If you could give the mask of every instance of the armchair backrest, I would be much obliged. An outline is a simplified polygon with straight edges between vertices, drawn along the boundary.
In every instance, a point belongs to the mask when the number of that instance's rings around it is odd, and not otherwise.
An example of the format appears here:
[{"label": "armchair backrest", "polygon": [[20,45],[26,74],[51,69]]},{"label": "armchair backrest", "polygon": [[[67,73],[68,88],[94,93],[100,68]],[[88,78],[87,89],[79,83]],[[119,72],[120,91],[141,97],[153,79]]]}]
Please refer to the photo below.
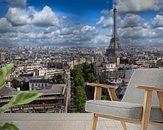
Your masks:
[{"label": "armchair backrest", "polygon": [[[127,102],[143,104],[144,98],[144,91],[136,88],[138,86],[147,86],[163,88],[163,69],[151,68],[153,69],[136,69],[132,75],[130,80],[125,94],[123,99],[122,100],[122,101]],[[152,102],[152,106],[159,106],[158,98],[156,94],[156,92],[154,92]]]}]

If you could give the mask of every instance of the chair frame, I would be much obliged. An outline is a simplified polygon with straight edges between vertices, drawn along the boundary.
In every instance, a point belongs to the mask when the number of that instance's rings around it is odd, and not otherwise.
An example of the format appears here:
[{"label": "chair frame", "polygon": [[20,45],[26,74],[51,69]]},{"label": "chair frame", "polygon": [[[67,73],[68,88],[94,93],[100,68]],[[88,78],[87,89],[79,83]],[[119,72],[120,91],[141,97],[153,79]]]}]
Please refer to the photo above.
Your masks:
[{"label": "chair frame", "polygon": [[[141,130],[147,130],[149,124],[154,125],[156,125],[163,126],[163,123],[155,122],[151,122],[150,119],[151,108],[152,100],[152,94],[155,90],[157,93],[157,94],[159,101],[160,106],[162,114],[163,114],[163,89],[155,87],[142,86],[138,86],[137,89],[140,89],[145,91],[144,96],[144,101],[143,108],[142,119],[140,120],[131,120],[123,118],[110,116],[106,115],[96,114],[98,113],[93,113],[92,130],[96,130],[97,125],[98,117],[106,118],[114,120],[120,121],[124,130],[128,130],[127,129],[126,123],[140,124],[141,126]],[[102,88],[106,88],[108,91],[109,95],[111,99],[111,101],[118,101],[118,99],[115,92],[115,86],[102,84],[91,83],[87,83],[87,86],[95,87],[94,96],[94,100],[101,100]]]}]

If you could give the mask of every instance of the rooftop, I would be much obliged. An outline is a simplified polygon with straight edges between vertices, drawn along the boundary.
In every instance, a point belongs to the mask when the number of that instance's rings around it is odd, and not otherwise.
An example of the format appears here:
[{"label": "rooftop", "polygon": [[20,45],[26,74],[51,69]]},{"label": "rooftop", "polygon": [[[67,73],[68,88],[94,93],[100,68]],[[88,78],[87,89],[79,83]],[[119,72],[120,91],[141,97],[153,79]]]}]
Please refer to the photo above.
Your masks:
[{"label": "rooftop", "polygon": [[[91,124],[92,114],[88,113],[61,113],[63,114],[55,113],[10,113],[6,113],[0,116],[0,123],[11,122],[15,123],[19,128],[21,130],[91,130]],[[98,127],[97,125],[97,130],[123,130],[121,125],[120,123],[115,121],[102,118],[99,118]]]},{"label": "rooftop", "polygon": [[[59,94],[64,94],[65,89],[63,88],[65,88],[65,84],[54,84],[50,86],[49,89],[36,90],[32,91],[35,92],[42,93],[44,95]],[[16,91],[16,89],[9,87],[11,88],[7,87],[5,87],[1,89],[0,92],[0,98],[1,96],[4,97],[12,97],[12,96],[17,94],[19,91]]]}]

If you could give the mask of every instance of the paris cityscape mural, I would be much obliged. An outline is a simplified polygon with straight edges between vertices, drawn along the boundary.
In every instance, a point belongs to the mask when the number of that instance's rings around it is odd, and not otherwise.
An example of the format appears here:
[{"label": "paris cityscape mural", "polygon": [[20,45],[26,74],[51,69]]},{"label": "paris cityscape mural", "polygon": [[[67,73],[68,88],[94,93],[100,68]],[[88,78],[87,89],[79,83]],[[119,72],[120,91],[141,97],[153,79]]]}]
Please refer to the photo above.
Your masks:
[{"label": "paris cityscape mural", "polygon": [[[77,0],[6,0],[0,0],[0,66],[3,67],[11,62],[14,66],[11,73],[8,77],[4,86],[0,91],[0,107],[5,104],[15,95],[22,91],[27,91],[41,93],[43,95],[31,103],[25,105],[12,107],[5,112],[10,113],[48,113],[85,112],[84,107],[86,100],[93,99],[94,89],[87,87],[86,83],[90,82],[106,84],[111,84],[116,86],[116,93],[120,101],[123,97],[133,71],[140,68],[163,68],[163,2],[160,0]],[[103,99],[110,99],[105,89],[103,93]]]}]

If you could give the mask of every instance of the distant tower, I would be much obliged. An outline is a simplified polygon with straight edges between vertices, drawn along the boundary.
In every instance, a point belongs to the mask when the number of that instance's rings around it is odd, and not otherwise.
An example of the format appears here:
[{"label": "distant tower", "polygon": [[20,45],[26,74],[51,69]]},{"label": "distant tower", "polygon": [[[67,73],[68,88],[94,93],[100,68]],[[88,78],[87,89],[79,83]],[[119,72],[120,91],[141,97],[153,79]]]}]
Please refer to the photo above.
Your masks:
[{"label": "distant tower", "polygon": [[121,48],[119,39],[117,31],[117,20],[116,22],[117,18],[117,10],[115,5],[114,4],[113,11],[113,32],[112,37],[110,41],[110,44],[106,51],[105,56],[109,57],[107,58],[111,58],[118,59],[116,58],[120,57],[122,50]]}]

